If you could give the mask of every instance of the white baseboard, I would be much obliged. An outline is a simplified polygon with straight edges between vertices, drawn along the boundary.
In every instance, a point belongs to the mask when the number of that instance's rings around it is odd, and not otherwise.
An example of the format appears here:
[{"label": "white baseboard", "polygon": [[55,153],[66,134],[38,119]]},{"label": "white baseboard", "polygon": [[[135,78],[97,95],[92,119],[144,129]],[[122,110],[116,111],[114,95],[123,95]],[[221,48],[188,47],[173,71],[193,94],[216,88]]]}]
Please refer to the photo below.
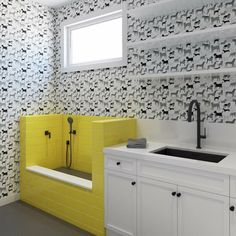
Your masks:
[{"label": "white baseboard", "polygon": [[19,200],[20,198],[20,194],[18,193],[14,194],[13,194],[7,197],[5,197],[1,199],[0,200],[0,206],[3,206],[8,204]]}]

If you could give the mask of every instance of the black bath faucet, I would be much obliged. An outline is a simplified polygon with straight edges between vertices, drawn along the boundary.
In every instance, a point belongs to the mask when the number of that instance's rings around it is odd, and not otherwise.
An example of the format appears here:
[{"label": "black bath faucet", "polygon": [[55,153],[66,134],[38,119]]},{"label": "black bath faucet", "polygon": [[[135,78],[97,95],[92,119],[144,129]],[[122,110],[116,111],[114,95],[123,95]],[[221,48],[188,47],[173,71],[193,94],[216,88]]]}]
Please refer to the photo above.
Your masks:
[{"label": "black bath faucet", "polygon": [[48,136],[50,140],[51,136],[51,132],[47,130],[45,132],[45,136]]},{"label": "black bath faucet", "polygon": [[195,103],[197,110],[197,147],[195,148],[200,149],[201,149],[201,139],[206,139],[206,129],[204,129],[204,135],[201,135],[201,123],[200,114],[201,116],[200,108],[200,104],[197,100],[193,100],[193,102],[192,100],[189,106],[188,113],[188,122],[191,122],[192,121],[192,117],[193,111],[192,113],[193,106]]}]

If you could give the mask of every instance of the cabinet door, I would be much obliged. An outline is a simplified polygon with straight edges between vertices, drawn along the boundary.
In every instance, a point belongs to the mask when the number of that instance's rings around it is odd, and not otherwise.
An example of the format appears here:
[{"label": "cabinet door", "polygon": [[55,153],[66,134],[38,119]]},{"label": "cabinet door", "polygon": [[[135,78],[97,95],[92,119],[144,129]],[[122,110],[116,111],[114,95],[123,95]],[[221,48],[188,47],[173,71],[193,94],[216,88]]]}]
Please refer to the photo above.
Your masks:
[{"label": "cabinet door", "polygon": [[222,196],[194,190],[186,188],[180,187],[178,189],[178,193],[180,193],[178,200],[178,235],[181,236],[229,236],[229,198]]},{"label": "cabinet door", "polygon": [[137,222],[137,236],[177,236],[177,198],[176,196],[177,186],[175,185],[143,178],[138,178],[137,185]]},{"label": "cabinet door", "polygon": [[106,228],[125,236],[136,236],[136,177],[129,175],[124,174],[115,172],[106,171],[105,188],[105,208]]},{"label": "cabinet door", "polygon": [[230,176],[230,195],[231,197],[236,198],[236,177]]},{"label": "cabinet door", "polygon": [[231,198],[230,201],[230,236],[235,236],[236,234],[236,199]]}]

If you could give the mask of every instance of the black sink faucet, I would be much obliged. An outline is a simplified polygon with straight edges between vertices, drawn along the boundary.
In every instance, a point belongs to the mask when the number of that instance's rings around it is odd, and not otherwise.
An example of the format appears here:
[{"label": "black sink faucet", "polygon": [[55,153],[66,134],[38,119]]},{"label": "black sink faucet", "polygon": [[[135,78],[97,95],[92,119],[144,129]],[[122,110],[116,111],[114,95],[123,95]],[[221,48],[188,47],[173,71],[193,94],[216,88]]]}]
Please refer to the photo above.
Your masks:
[{"label": "black sink faucet", "polygon": [[197,109],[197,147],[195,148],[200,149],[201,149],[201,139],[206,139],[206,129],[204,129],[204,135],[201,135],[201,123],[200,114],[201,116],[200,109],[200,104],[197,100],[193,100],[193,102],[192,100],[189,106],[188,113],[188,122],[190,122],[193,120],[191,119],[192,117],[193,112],[192,114],[193,105],[195,104]]}]

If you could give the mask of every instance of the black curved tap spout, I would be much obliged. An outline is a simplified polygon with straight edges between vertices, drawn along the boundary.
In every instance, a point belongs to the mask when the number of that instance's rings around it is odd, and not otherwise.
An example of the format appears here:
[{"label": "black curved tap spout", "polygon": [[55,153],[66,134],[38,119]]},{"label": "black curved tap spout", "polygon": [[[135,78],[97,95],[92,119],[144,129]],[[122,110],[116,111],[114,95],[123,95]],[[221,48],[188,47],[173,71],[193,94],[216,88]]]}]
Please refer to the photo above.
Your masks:
[{"label": "black curved tap spout", "polygon": [[201,139],[206,139],[206,131],[204,128],[204,135],[201,135],[201,121],[200,114],[201,116],[200,103],[196,100],[192,100],[190,103],[188,111],[188,122],[191,122],[192,120],[192,116],[193,112],[192,112],[194,104],[196,106],[197,110],[197,147],[195,148],[200,149],[201,149]]}]

